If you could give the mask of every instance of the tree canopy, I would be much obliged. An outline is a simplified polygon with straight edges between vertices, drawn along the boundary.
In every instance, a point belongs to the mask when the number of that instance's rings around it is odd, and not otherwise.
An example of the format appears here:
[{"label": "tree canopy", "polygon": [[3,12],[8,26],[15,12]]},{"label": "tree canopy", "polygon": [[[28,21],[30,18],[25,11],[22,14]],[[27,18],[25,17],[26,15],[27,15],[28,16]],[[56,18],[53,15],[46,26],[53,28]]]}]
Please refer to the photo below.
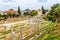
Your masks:
[{"label": "tree canopy", "polygon": [[37,11],[36,10],[32,10],[30,14],[32,16],[33,16],[37,15]]},{"label": "tree canopy", "polygon": [[[54,19],[58,21],[60,20],[60,4],[56,4],[51,7],[51,9],[47,16],[48,18],[54,20]],[[49,16],[48,16],[49,15]],[[51,16],[52,16],[52,17]],[[50,18],[51,17],[51,18]]]}]

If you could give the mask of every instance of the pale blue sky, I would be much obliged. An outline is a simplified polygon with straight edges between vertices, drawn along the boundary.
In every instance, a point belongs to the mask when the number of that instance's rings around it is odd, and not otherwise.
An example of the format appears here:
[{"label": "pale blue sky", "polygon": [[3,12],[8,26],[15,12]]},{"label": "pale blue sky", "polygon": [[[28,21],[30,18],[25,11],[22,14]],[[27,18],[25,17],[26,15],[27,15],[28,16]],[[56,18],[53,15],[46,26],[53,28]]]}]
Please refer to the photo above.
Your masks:
[{"label": "pale blue sky", "polygon": [[12,8],[16,10],[17,10],[17,7],[20,6],[21,8],[21,10],[28,9],[26,8],[31,9],[40,9],[42,5],[43,6],[44,6],[45,9],[50,9],[50,8],[53,4],[60,3],[60,0],[0,0],[0,10],[7,10],[11,8]]}]

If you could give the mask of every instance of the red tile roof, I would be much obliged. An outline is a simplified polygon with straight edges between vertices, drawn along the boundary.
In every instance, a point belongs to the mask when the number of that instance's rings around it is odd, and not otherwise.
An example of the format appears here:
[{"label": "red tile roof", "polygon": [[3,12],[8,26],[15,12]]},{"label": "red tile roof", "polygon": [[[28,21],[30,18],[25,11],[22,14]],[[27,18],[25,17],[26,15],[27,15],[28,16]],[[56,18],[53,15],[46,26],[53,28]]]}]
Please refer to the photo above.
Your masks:
[{"label": "red tile roof", "polygon": [[14,9],[10,9],[6,12],[16,12]]},{"label": "red tile roof", "polygon": [[9,13],[18,12],[13,9],[8,9],[10,10],[4,12],[4,13],[8,13],[11,12]]}]

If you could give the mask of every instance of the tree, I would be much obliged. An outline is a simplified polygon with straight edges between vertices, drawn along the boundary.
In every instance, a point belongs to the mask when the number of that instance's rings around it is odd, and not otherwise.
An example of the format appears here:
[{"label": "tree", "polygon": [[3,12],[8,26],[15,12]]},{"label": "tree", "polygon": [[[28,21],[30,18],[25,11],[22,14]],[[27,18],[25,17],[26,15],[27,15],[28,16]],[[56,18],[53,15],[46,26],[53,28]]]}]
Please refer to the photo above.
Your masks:
[{"label": "tree", "polygon": [[57,8],[60,4],[55,4],[50,8],[54,9]]},{"label": "tree", "polygon": [[12,17],[12,13],[7,13],[8,18],[9,17]]},{"label": "tree", "polygon": [[37,11],[33,10],[32,10],[30,14],[32,16],[33,16],[37,15]]},{"label": "tree", "polygon": [[16,17],[16,13],[12,13],[12,16],[15,17]]},{"label": "tree", "polygon": [[16,14],[16,17],[19,17],[20,15],[21,14]]},{"label": "tree", "polygon": [[1,13],[0,16],[1,17],[2,17]]},{"label": "tree", "polygon": [[20,8],[18,5],[18,12],[21,16]]},{"label": "tree", "polygon": [[55,19],[59,22],[60,20],[60,4],[58,7],[54,9],[54,11],[53,15]]},{"label": "tree", "polygon": [[47,15],[47,18],[49,18],[49,20],[53,20],[53,16],[51,15]]},{"label": "tree", "polygon": [[24,14],[25,16],[29,15],[29,12],[24,12]]},{"label": "tree", "polygon": [[9,17],[6,15],[2,15],[4,21],[5,20]]},{"label": "tree", "polygon": [[42,14],[45,14],[46,13],[44,7],[43,9],[43,5],[41,9],[42,9]]},{"label": "tree", "polygon": [[2,15],[0,13],[0,22],[2,19]]},{"label": "tree", "polygon": [[54,17],[51,17],[52,20],[56,20],[58,23],[60,20],[60,4],[56,4],[52,6],[50,11],[47,16],[49,19],[50,19],[48,16],[49,15]]}]

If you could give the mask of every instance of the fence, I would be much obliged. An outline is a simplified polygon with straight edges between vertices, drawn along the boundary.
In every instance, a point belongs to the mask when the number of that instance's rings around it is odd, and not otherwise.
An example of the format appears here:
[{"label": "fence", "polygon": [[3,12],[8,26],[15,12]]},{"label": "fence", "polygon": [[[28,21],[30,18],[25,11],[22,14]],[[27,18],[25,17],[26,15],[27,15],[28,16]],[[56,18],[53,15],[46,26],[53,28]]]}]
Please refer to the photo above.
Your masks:
[{"label": "fence", "polygon": [[[41,25],[46,25],[46,23],[44,23],[44,21],[42,19],[38,18],[33,18],[31,19],[27,19],[30,20],[24,23],[20,23],[15,25],[16,24],[8,26],[4,26],[2,27],[4,28],[0,29],[0,35],[1,33],[0,37],[0,40],[23,40],[30,35],[35,33],[36,32],[40,30],[41,27],[42,29]],[[31,38],[30,40],[32,40]],[[22,26],[22,24],[23,24],[23,25]]]}]

